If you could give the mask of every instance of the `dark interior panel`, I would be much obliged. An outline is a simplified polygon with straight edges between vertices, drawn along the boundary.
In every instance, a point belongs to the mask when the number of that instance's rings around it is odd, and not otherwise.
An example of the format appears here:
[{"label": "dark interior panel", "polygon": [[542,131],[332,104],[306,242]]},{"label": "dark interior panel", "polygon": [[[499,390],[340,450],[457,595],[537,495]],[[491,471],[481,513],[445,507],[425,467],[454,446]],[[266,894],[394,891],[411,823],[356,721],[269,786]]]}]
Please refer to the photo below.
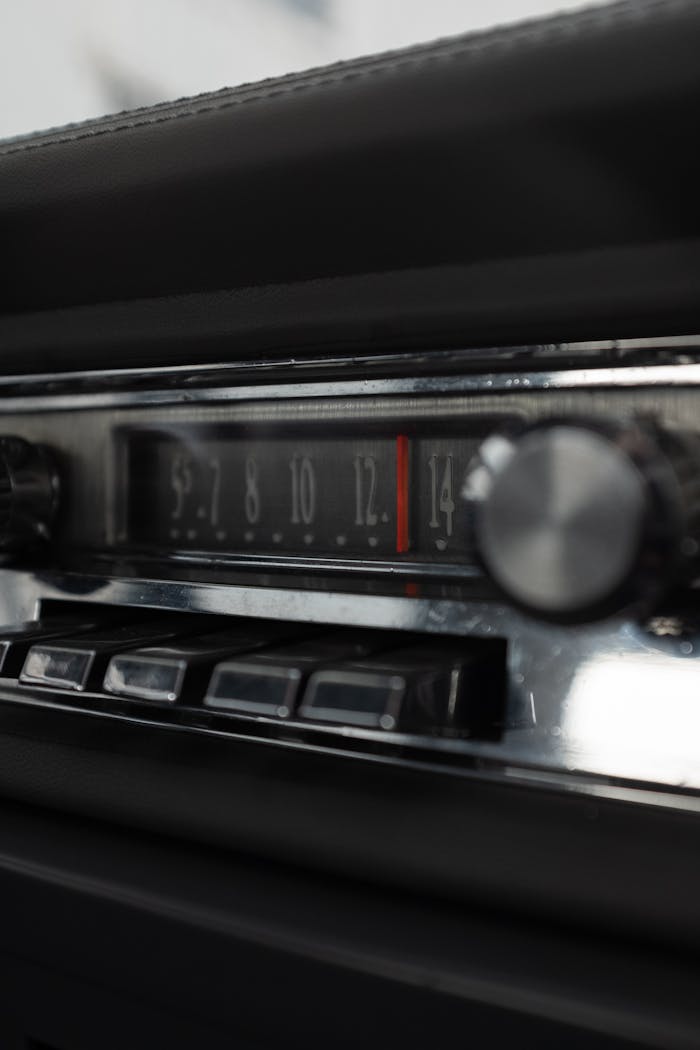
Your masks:
[{"label": "dark interior panel", "polygon": [[[111,303],[112,309],[51,317],[51,329],[66,323],[101,343],[117,334],[122,354],[153,365],[163,352],[140,348],[155,318],[176,359],[183,329],[197,316],[196,340],[215,338],[209,360],[240,356],[239,341],[252,350],[329,344],[351,346],[421,339],[444,344],[595,337],[607,323],[609,335],[652,334],[673,317],[678,332],[698,322],[689,282],[698,235],[697,172],[688,137],[697,107],[696,46],[699,13],[693,3],[624,2],[607,7],[282,79],[259,89],[246,87],[2,144],[0,224],[13,265],[2,290],[3,313],[28,315],[27,326],[3,322],[8,349],[42,331],[36,311]],[[36,349],[56,358],[45,332]]]},{"label": "dark interior panel", "polygon": [[401,1046],[646,1047],[685,1050],[698,1046],[698,691],[700,555],[700,172],[693,141],[700,95],[700,6],[690,0],[622,2],[379,55],[0,142],[0,232],[7,265],[0,298],[0,1048],[43,1050]]}]

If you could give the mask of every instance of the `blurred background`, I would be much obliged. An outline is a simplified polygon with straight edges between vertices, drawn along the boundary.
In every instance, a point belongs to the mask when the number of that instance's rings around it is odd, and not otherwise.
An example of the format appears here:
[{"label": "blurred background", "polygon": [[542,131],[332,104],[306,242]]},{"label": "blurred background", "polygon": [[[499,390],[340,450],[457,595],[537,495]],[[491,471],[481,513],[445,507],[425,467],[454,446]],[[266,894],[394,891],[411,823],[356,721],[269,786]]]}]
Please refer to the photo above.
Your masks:
[{"label": "blurred background", "polygon": [[417,42],[584,5],[580,0],[257,0],[60,0],[0,0],[0,137],[6,137],[165,100],[247,82]]}]

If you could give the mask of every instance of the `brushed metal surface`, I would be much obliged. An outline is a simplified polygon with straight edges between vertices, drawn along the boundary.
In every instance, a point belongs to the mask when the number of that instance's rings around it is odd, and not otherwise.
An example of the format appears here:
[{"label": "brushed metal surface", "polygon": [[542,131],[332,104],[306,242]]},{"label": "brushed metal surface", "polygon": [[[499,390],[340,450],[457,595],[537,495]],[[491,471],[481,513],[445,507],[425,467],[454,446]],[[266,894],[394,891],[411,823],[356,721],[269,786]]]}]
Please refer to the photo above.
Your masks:
[{"label": "brushed metal surface", "polygon": [[532,431],[510,446],[510,455],[493,476],[490,490],[483,500],[478,518],[478,546],[491,575],[509,595],[534,610],[553,615],[577,613],[608,599],[624,583],[638,556],[647,504],[644,479],[632,461],[609,439],[588,428],[557,425]]}]

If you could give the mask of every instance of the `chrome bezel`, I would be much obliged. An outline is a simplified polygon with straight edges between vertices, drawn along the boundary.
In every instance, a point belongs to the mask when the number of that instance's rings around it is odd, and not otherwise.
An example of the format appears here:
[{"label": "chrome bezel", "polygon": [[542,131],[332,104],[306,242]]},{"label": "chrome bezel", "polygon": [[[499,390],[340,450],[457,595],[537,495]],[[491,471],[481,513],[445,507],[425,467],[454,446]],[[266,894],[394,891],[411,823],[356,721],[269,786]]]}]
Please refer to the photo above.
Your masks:
[{"label": "chrome bezel", "polygon": [[[677,637],[661,638],[624,615],[578,626],[545,624],[500,601],[346,592],[340,583],[323,589],[194,582],[179,579],[129,578],[109,573],[81,573],[8,567],[0,570],[0,619],[10,623],[33,618],[44,601],[74,601],[225,614],[473,637],[508,639],[508,718],[501,741],[408,739],[376,730],[378,740],[394,746],[416,746],[426,754],[448,753],[456,763],[490,763],[501,774],[540,783],[565,782],[575,790],[634,792],[655,804],[697,808],[700,785],[700,768],[672,755],[647,776],[642,763],[627,765],[608,751],[597,765],[581,753],[580,742],[565,730],[566,707],[572,704],[577,675],[607,662],[624,663],[642,676],[650,653],[668,678],[670,694],[677,680],[687,693],[686,673],[700,648],[700,630],[692,623],[681,623]],[[582,392],[624,392],[650,404],[657,391],[696,391],[700,384],[700,363],[686,359],[685,351],[700,350],[700,337],[628,341],[624,350],[656,349],[679,355],[674,363],[638,364],[521,372],[501,371],[439,374],[439,359],[424,354],[436,362],[433,374],[410,375],[414,354],[391,355],[402,362],[407,375],[390,378],[260,381],[279,372],[279,362],[254,368],[225,366],[145,370],[131,376],[121,373],[87,373],[49,377],[23,377],[24,392],[17,395],[17,378],[0,384],[0,410],[31,422],[30,413],[132,408],[147,410],[157,406],[211,406],[274,399],[358,398],[412,396],[422,399],[461,394],[487,403],[490,395],[571,394]],[[329,569],[321,559],[271,559],[254,555],[244,563],[255,571]],[[364,732],[326,726],[322,733],[335,750]],[[57,701],[47,694],[26,696],[25,702],[86,710],[72,698]],[[332,567],[341,578],[360,570],[336,558]],[[125,714],[108,715],[138,721],[145,719],[125,700]],[[566,648],[566,667],[551,665],[552,653]],[[262,724],[253,719],[244,735],[253,740]],[[173,554],[170,567],[174,575],[187,558]],[[264,739],[279,746],[303,746],[287,743],[266,733]],[[395,565],[378,566],[378,573],[396,573]],[[299,375],[308,365],[290,366],[287,371]],[[189,726],[188,731],[215,732],[202,727]],[[88,388],[99,379],[103,389]],[[202,376],[213,381],[200,386]],[[622,348],[611,343],[600,348]],[[647,780],[649,791],[639,790]]]}]

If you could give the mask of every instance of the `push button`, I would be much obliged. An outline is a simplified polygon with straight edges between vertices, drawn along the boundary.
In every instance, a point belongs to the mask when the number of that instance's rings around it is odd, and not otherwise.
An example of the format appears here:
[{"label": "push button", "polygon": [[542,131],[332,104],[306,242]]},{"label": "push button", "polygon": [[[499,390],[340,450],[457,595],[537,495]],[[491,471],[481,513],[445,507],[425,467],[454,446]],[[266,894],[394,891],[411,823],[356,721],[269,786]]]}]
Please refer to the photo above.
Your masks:
[{"label": "push button", "polygon": [[48,618],[43,620],[31,621],[0,628],[0,677],[17,678],[21,671],[28,653],[32,646],[38,643],[97,629],[98,623],[78,618]]},{"label": "push button", "polygon": [[360,658],[388,644],[380,632],[348,631],[262,652],[242,660],[231,660],[219,664],[214,671],[204,702],[206,706],[244,714],[287,718],[293,713],[299,693],[308,676],[325,664],[347,659]]},{"label": "push button", "polygon": [[492,720],[494,711],[502,712],[504,670],[504,646],[487,642],[460,642],[443,645],[437,644],[418,651],[406,648],[398,649],[369,658],[318,670],[310,677],[299,711],[300,717],[313,721],[389,731],[400,730],[416,733],[429,733],[451,731],[469,731],[472,724],[481,724],[487,711],[487,719]]},{"label": "push button", "polygon": [[297,667],[251,661],[232,661],[220,664],[216,669],[204,701],[205,706],[247,714],[266,715],[283,718],[288,717],[294,706],[303,675]]},{"label": "push button", "polygon": [[213,666],[225,657],[253,650],[269,644],[274,639],[285,638],[305,630],[304,626],[252,622],[236,630],[227,630],[192,638],[178,645],[143,648],[112,656],[104,680],[104,691],[131,698],[172,704],[183,698],[200,699]]},{"label": "push button", "polygon": [[[21,684],[47,686],[78,691],[99,689],[109,660],[116,653],[176,637],[181,634],[194,631],[203,621],[196,616],[160,618],[135,624],[119,625],[71,638],[64,637],[52,644],[42,642],[31,646],[19,678]],[[211,619],[204,617],[205,622],[211,623]]]},{"label": "push button", "polygon": [[330,722],[368,728],[395,729],[408,688],[408,676],[395,669],[388,669],[384,672],[349,666],[317,671],[311,678],[299,711],[300,717],[322,722]]}]

